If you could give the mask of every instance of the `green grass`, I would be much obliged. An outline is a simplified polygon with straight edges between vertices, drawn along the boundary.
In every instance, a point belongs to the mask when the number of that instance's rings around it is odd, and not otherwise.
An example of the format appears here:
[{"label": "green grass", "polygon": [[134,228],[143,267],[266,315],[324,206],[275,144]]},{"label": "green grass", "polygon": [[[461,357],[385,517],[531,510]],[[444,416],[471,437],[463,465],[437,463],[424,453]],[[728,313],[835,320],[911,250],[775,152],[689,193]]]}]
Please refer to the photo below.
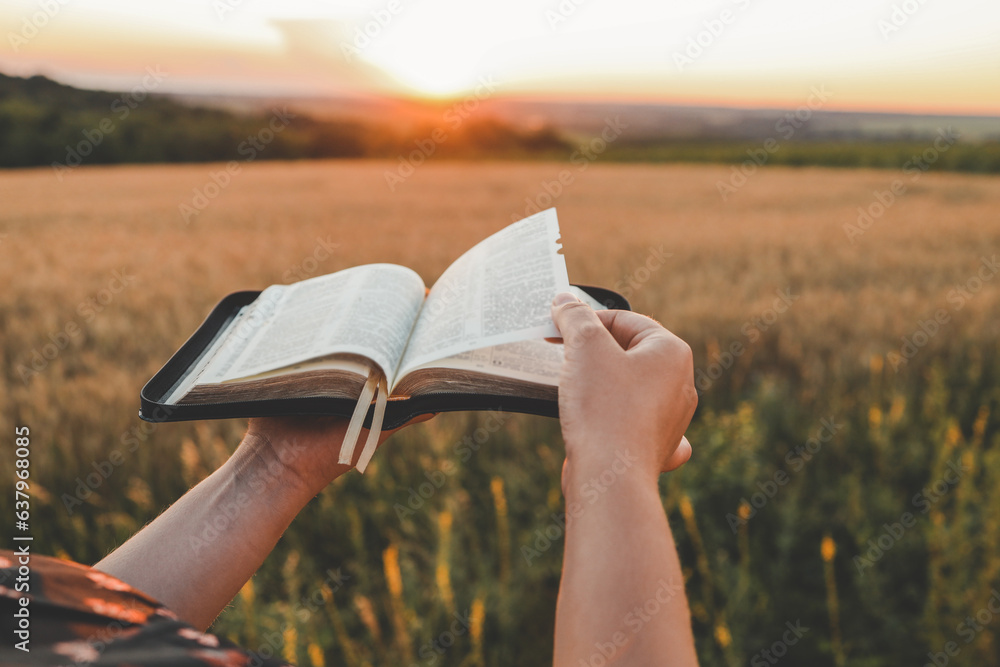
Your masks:
[{"label": "green grass", "polygon": [[[705,665],[757,664],[792,622],[808,629],[780,665],[920,665],[953,640],[962,651],[954,664],[999,665],[1000,618],[966,627],[1000,584],[1000,278],[974,280],[983,260],[1000,249],[1000,188],[994,176],[927,173],[854,244],[842,230],[889,180],[883,171],[766,168],[725,203],[715,189],[728,167],[594,164],[567,186],[558,203],[570,276],[580,283],[609,285],[631,276],[633,306],[659,319],[693,345],[698,369],[718,376],[704,392],[689,433],[695,457],[660,484],[681,557],[700,657]],[[217,166],[80,169],[57,188],[47,170],[11,172],[4,193],[6,216],[0,229],[0,311],[1,433],[25,423],[32,428],[32,530],[35,550],[94,564],[225,460],[246,427],[240,420],[146,426],[136,418],[139,389],[225,292],[271,284],[314,254],[318,237],[342,244],[317,273],[375,261],[402,262],[431,281],[462,251],[497,228],[562,167],[538,162],[430,164],[390,196],[383,180],[391,161],[250,164],[196,220],[185,225],[176,210]],[[392,437],[364,477],[352,473],[323,491],[297,518],[261,569],[212,629],[245,645],[279,653],[306,665],[549,665],[562,552],[560,474],[563,450],[556,421],[513,414],[465,461],[455,446],[491,419],[489,414],[447,414]],[[17,367],[70,321],[82,326],[65,351],[25,383]],[[89,321],[79,311],[123,266],[135,280]],[[747,330],[787,285],[799,299],[767,327]],[[12,516],[12,452],[0,457],[0,516]],[[951,319],[925,342],[916,334],[938,307]],[[662,270],[639,276],[652,247],[671,253]],[[64,503],[90,475],[95,483],[69,513]],[[960,306],[948,297],[958,285],[974,291]],[[905,339],[921,344],[902,364]],[[456,613],[470,626],[450,637]],[[817,438],[811,460],[795,451]],[[745,351],[728,361],[732,342],[743,342]],[[103,475],[116,448],[124,460]],[[433,641],[454,644],[438,655]]]},{"label": "green grass", "polygon": [[825,166],[843,168],[907,169],[923,171],[950,171],[980,173],[1000,173],[1000,143],[993,142],[973,143],[955,143],[944,151],[934,150],[933,140],[904,142],[900,141],[779,141],[766,150],[763,141],[686,141],[652,142],[637,144],[612,144],[601,159],[620,162],[715,163],[741,165],[746,163],[749,170],[762,165],[807,166]]}]

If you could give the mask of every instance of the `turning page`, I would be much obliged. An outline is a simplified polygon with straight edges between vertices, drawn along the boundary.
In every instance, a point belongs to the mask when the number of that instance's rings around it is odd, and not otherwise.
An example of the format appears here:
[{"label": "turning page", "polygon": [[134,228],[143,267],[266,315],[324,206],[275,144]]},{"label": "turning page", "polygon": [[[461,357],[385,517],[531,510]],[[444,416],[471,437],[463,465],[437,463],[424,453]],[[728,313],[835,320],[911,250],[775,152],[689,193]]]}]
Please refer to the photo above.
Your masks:
[{"label": "turning page", "polygon": [[555,209],[550,208],[507,227],[478,244],[453,263],[433,286],[423,306],[406,350],[398,377],[423,363],[484,347],[559,335],[551,319],[550,304],[556,294],[569,289],[565,259],[560,252],[559,229]]},{"label": "turning page", "polygon": [[[476,372],[535,383],[557,386],[564,358],[564,344],[537,339],[504,344],[481,348],[464,352],[424,364],[421,368],[444,368]],[[570,286],[569,291],[596,310],[606,310],[607,307],[576,286]]]}]

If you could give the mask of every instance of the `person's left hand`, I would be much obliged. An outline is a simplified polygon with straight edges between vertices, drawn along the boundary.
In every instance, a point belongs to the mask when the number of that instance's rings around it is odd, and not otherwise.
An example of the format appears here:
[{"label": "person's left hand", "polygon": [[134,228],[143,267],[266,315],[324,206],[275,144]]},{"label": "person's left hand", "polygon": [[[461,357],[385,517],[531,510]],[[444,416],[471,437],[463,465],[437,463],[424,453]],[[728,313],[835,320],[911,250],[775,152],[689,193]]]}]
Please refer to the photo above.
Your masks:
[{"label": "person's left hand", "polygon": [[[352,468],[356,464],[368,435],[368,429],[362,429],[351,466],[337,462],[349,420],[340,417],[316,416],[251,418],[248,430],[234,456],[256,459],[270,471],[287,478],[287,483],[312,496],[316,495],[331,482]],[[420,415],[401,427],[381,432],[379,446],[394,433],[407,426],[432,419],[434,414]]]}]

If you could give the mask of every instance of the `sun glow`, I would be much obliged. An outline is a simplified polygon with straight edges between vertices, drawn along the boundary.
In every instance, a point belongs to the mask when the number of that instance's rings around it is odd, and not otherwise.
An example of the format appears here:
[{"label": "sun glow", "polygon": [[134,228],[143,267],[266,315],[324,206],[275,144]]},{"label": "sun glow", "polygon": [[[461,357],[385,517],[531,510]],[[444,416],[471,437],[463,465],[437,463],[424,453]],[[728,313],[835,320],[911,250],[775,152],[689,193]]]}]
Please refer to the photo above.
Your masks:
[{"label": "sun glow", "polygon": [[[364,58],[419,94],[430,97],[456,96],[474,87],[488,65],[484,61],[490,52],[526,35],[531,29],[512,20],[517,14],[510,5],[488,5],[460,0],[435,0],[433,10],[420,12],[418,7],[408,7],[400,0],[368,13],[353,30],[356,39],[359,27],[371,42],[362,54]],[[390,14],[392,6],[400,8],[396,14]]]},{"label": "sun glow", "polygon": [[476,77],[476,69],[474,64],[456,62],[449,60],[441,61],[432,54],[395,60],[390,53],[383,69],[407,88],[410,92],[419,96],[434,99],[443,99],[458,96],[474,84]]},{"label": "sun glow", "polygon": [[[64,5],[15,50],[0,51],[0,71],[21,76],[44,72],[76,85],[125,87],[151,63],[171,73],[163,91],[306,95],[406,95],[433,98],[458,97],[471,92],[484,78],[496,83],[498,95],[590,99],[623,99],[683,103],[699,99],[732,106],[798,105],[812,86],[825,84],[835,89],[830,108],[999,113],[1000,87],[982,85],[1000,70],[1000,4],[992,0],[952,0],[948,3],[908,3],[915,9],[901,14],[871,0],[848,0],[820,7],[796,0],[722,0],[718,2],[639,0],[506,0],[502,4],[456,0],[170,0],[141,4],[126,0],[75,0]],[[0,29],[19,35],[38,12],[37,0],[8,0],[0,6]]]}]

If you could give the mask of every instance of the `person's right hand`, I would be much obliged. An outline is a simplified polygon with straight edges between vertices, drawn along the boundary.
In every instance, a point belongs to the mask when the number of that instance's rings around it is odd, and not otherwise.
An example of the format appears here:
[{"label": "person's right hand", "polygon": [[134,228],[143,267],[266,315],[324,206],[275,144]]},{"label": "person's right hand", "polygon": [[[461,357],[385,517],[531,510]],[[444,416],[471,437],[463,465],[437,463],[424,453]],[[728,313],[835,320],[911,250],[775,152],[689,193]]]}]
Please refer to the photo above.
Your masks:
[{"label": "person's right hand", "polygon": [[563,337],[565,357],[559,384],[560,421],[567,454],[566,467],[586,475],[606,470],[623,456],[632,461],[655,480],[660,472],[676,469],[691,457],[691,447],[684,434],[697,406],[697,393],[694,386],[692,353],[688,345],[652,319],[629,311],[595,311],[571,294],[559,294],[553,302],[552,316]]},{"label": "person's right hand", "polygon": [[[564,339],[565,358],[559,385],[559,407],[566,452],[562,486],[567,506],[563,568],[556,614],[553,665],[560,667],[593,664],[595,655],[602,654],[607,664],[698,666],[683,576],[657,482],[659,473],[685,463],[692,451],[683,435],[697,405],[691,351],[686,344],[651,319],[628,311],[595,311],[572,295],[558,295],[553,303],[552,316]],[[657,609],[638,630],[621,622],[654,599]],[[664,585],[671,587],[664,600],[661,596]]]}]

